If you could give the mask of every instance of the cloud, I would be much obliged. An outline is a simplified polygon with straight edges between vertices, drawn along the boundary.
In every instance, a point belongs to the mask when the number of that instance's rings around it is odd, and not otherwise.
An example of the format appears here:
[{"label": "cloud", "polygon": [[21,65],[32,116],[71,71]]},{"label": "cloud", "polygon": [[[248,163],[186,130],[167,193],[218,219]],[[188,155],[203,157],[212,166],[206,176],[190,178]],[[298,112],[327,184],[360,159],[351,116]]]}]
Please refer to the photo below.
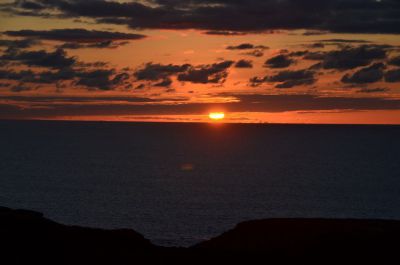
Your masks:
[{"label": "cloud", "polygon": [[238,68],[253,68],[253,65],[251,60],[247,60],[241,59],[243,60],[238,60],[240,61],[236,62],[235,67]]},{"label": "cloud", "polygon": [[362,46],[354,47],[346,46],[339,50],[330,51],[326,52],[311,52],[304,56],[304,59],[311,60],[316,60],[321,61],[319,66],[325,69],[348,70],[363,66],[366,66],[370,64],[375,60],[382,60],[386,58],[387,52],[388,47],[384,46],[372,45],[360,45]]},{"label": "cloud", "polygon": [[38,40],[34,39],[26,38],[28,39],[16,40],[9,40],[1,39],[0,42],[0,47],[6,47],[10,49],[18,49],[29,48],[40,43]]},{"label": "cloud", "polygon": [[278,55],[267,60],[264,65],[265,67],[274,68],[286,68],[290,66],[290,65],[294,63],[294,59],[293,61],[289,56],[282,54],[280,55]]},{"label": "cloud", "polygon": [[303,51],[295,51],[288,54],[288,56],[293,57],[301,57],[306,55],[310,52],[307,50]]},{"label": "cloud", "polygon": [[200,83],[204,84],[211,83],[219,83],[224,82],[228,74],[227,69],[233,65],[234,61],[223,61],[223,62],[205,65],[200,65],[194,66],[189,64],[177,65],[170,64],[166,65],[160,64],[148,63],[141,68],[137,70],[134,74],[137,80],[142,81],[162,81],[154,84],[156,86],[167,86],[171,85],[170,76],[176,76],[179,81],[185,82]]},{"label": "cloud", "polygon": [[376,63],[372,65],[361,69],[351,75],[347,74],[343,76],[342,81],[344,83],[351,83],[362,84],[378,82],[379,81],[383,79],[385,66],[383,63]]},{"label": "cloud", "polygon": [[390,83],[399,82],[400,82],[400,69],[393,69],[395,70],[391,70],[385,73],[385,81]]},{"label": "cloud", "polygon": [[358,89],[357,93],[378,93],[387,92],[391,90],[387,88],[386,88],[363,88],[359,90]]},{"label": "cloud", "polygon": [[327,43],[370,43],[370,41],[363,40],[349,39],[327,39],[323,40],[320,40],[320,42]]},{"label": "cloud", "polygon": [[27,86],[21,83],[13,86],[12,86],[10,90],[13,92],[20,93],[18,92],[29,91],[35,89],[30,86]]},{"label": "cloud", "polygon": [[74,57],[68,57],[63,49],[58,49],[53,52],[48,52],[44,50],[34,51],[22,51],[11,49],[13,50],[7,50],[7,52],[0,57],[2,60],[11,61],[18,61],[23,63],[29,66],[36,66],[53,68],[57,69],[58,68],[63,68],[71,66],[77,62]]},{"label": "cloud", "polygon": [[264,56],[264,54],[263,50],[259,49],[255,49],[255,50],[249,52],[243,53],[241,54],[246,55],[247,55],[255,57],[260,57]]},{"label": "cloud", "polygon": [[329,33],[329,32],[321,30],[308,30],[302,34],[304,35],[302,36],[314,36],[325,35]]},{"label": "cloud", "polygon": [[322,48],[326,47],[325,46],[325,44],[320,42],[315,42],[317,43],[308,44],[310,45],[304,45],[307,47],[315,49]]},{"label": "cloud", "polygon": [[[172,83],[172,80],[170,78],[166,78],[158,83],[154,84],[154,86],[159,87],[170,87]],[[170,92],[172,92],[171,90]]]},{"label": "cloud", "polygon": [[213,31],[208,31],[204,32],[204,34],[208,35],[231,36],[242,36],[248,34],[245,32],[229,31],[221,31],[217,30],[211,30]]},{"label": "cloud", "polygon": [[114,49],[127,44],[129,43],[126,41],[121,42],[117,42],[109,40],[106,41],[90,43],[69,42],[63,44],[59,46],[58,47],[58,48],[65,49],[74,49],[91,48],[103,49],[102,48]]},{"label": "cloud", "polygon": [[0,70],[0,80],[11,80],[18,81],[19,85],[11,89],[11,91],[18,92],[30,90],[34,85],[32,84],[52,84],[59,85],[59,82],[67,81],[76,86],[82,86],[90,90],[113,90],[123,85],[127,85],[129,82],[130,75],[124,72],[117,72],[113,69],[83,69],[85,68],[74,69],[69,67],[58,69],[55,71],[48,71],[34,72],[30,70],[15,71],[10,69],[6,70]]},{"label": "cloud", "polygon": [[0,83],[0,88],[7,88],[11,86],[11,84],[7,83]]},{"label": "cloud", "polygon": [[127,73],[124,72],[117,74],[112,81],[113,86],[114,85],[118,85],[122,83],[130,78],[130,75]]},{"label": "cloud", "polygon": [[98,0],[94,1],[80,0],[62,0],[58,1],[46,0],[32,0],[28,1],[20,0],[13,3],[3,4],[3,10],[19,15],[52,16],[64,18],[71,18],[86,17],[104,22],[128,25],[132,28],[169,29],[195,29],[225,31],[236,31],[240,32],[281,29],[307,29],[313,31],[327,31],[351,33],[400,33],[400,22],[398,18],[400,10],[400,2],[393,0],[378,1],[374,0],[329,0],[325,1],[315,0],[251,0],[251,2],[239,0],[199,0],[187,1],[165,0],[137,1],[115,1]]},{"label": "cloud", "polygon": [[71,42],[80,42],[84,43],[97,42],[113,41],[118,40],[137,40],[142,39],[146,37],[145,35],[129,33],[114,32],[106,31],[91,30],[81,29],[54,29],[52,30],[30,30],[8,31],[4,32],[5,35],[16,37],[22,37],[37,38],[45,40],[51,40]]},{"label": "cloud", "polygon": [[[236,98],[238,102],[222,103],[194,103],[180,99],[176,99],[177,104],[170,104],[170,102],[156,101],[153,99],[129,97],[97,97],[77,98],[76,100],[72,97],[45,98],[37,97],[24,97],[16,96],[12,98],[8,97],[0,96],[0,118],[44,118],[65,116],[116,115],[167,115],[203,114],[214,108],[222,108],[230,112],[268,112],[272,113],[290,111],[355,110],[400,110],[400,100],[374,97],[320,97],[312,95],[263,95],[251,94],[247,95],[233,94],[226,94],[223,96],[228,96]],[[24,104],[24,108],[16,107]],[[36,108],[40,106],[43,108]]]},{"label": "cloud", "polygon": [[12,70],[8,70],[0,69],[0,79],[9,80],[13,80],[23,82],[34,82],[36,77],[35,76],[34,72],[33,72],[30,70],[24,70],[17,72]]},{"label": "cloud", "polygon": [[111,78],[111,77],[114,73],[114,71],[109,69],[105,70],[97,70],[82,72],[78,73],[79,78],[77,82],[74,84],[79,85],[81,85],[90,88],[94,88],[102,90],[112,90],[112,89],[114,82]]},{"label": "cloud", "polygon": [[247,51],[249,52],[240,53],[243,55],[247,55],[255,57],[262,57],[264,54],[264,50],[269,49],[269,47],[262,45],[255,45],[248,43],[244,43],[234,46],[229,46],[225,49],[232,50],[244,50],[242,51],[251,50],[253,51]]},{"label": "cloud", "polygon": [[[374,0],[328,0],[324,1],[316,0],[306,0],[302,1],[294,0],[253,0],[249,1],[235,0],[200,0],[186,1],[164,0],[140,1],[115,1],[98,0],[94,1],[80,0],[62,0],[58,1],[46,0],[32,0],[28,1],[21,0],[2,5],[3,12],[7,11],[18,15],[31,15],[35,16],[72,18],[85,17],[95,19],[104,22],[127,25],[132,28],[169,29],[199,29],[213,31],[253,31],[281,29],[307,29],[314,32],[329,31],[345,33],[400,33],[400,22],[398,18],[400,10],[400,2],[393,0],[378,1]],[[225,17],[231,19],[220,19]]]},{"label": "cloud", "polygon": [[398,56],[391,58],[388,62],[388,64],[398,66],[400,66],[400,56]]},{"label": "cloud", "polygon": [[299,70],[295,71],[283,71],[273,76],[266,78],[270,82],[283,82],[280,84],[276,85],[276,88],[291,88],[296,86],[305,85],[309,85],[313,84],[317,81],[316,80],[314,76],[315,72],[308,70]]},{"label": "cloud", "polygon": [[13,95],[11,96],[0,96],[0,99],[3,100],[19,102],[45,103],[61,102],[74,104],[77,103],[91,103],[114,102],[116,101],[126,103],[153,103],[162,102],[163,100],[156,99],[144,97],[130,96],[86,96],[41,96]]},{"label": "cloud", "polygon": [[248,43],[245,43],[234,46],[228,46],[227,49],[230,50],[243,50],[256,49],[265,50],[263,49],[268,49],[268,47],[263,45],[256,45],[258,46]]},{"label": "cloud", "polygon": [[[333,39],[326,39],[320,40],[311,44],[305,44],[304,46],[312,48],[323,48],[329,45],[332,46],[336,46],[340,48],[349,47],[349,45],[366,45],[368,44],[373,46],[372,41],[357,39],[346,39],[337,38]],[[380,45],[376,45],[374,46],[378,46]]]},{"label": "cloud", "polygon": [[207,65],[203,65],[195,67],[190,68],[187,72],[182,73],[178,75],[178,81],[184,81],[188,82],[205,84],[210,83],[223,83],[228,75],[227,69],[233,65],[234,61],[223,61],[223,62]]},{"label": "cloud", "polygon": [[266,76],[262,78],[254,77],[250,79],[250,86],[256,87],[264,83],[274,82],[275,83],[280,82],[276,86],[276,88],[291,88],[296,86],[305,85],[309,85],[314,84],[317,80],[315,77],[315,72],[310,70],[298,70],[294,71],[286,70],[287,71],[282,71],[272,76]]},{"label": "cloud", "polygon": [[268,76],[267,76],[263,78],[257,77],[253,77],[249,79],[249,85],[252,87],[257,87],[263,84],[264,83],[268,82]]},{"label": "cloud", "polygon": [[139,80],[155,81],[163,79],[165,80],[167,78],[173,75],[187,71],[188,69],[192,67],[190,64],[177,65],[171,64],[166,65],[160,64],[155,64],[150,62],[150,63],[145,64],[143,68],[138,69],[134,74],[138,81]]}]

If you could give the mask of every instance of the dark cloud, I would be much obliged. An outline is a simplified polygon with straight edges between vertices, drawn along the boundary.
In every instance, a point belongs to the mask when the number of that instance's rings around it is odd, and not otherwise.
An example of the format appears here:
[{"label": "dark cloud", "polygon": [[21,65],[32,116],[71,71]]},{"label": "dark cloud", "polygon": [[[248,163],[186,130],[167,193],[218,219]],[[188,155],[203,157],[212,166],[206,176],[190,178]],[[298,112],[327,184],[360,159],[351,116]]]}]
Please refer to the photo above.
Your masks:
[{"label": "dark cloud", "polygon": [[304,35],[302,36],[315,36],[328,34],[329,32],[321,30],[308,30],[302,34]]},{"label": "dark cloud", "polygon": [[123,72],[118,74],[113,78],[111,82],[113,85],[117,85],[121,84],[126,81],[129,80],[130,76],[128,73]]},{"label": "dark cloud", "polygon": [[244,43],[239,45],[233,46],[228,46],[227,49],[230,50],[253,50],[242,53],[242,55],[247,55],[257,57],[262,57],[264,54],[264,50],[269,49],[269,47],[262,45],[255,45],[248,43]]},{"label": "dark cloud", "polygon": [[280,72],[277,74],[266,79],[270,82],[283,82],[280,84],[276,85],[276,88],[291,88],[296,86],[305,85],[310,85],[315,83],[316,81],[315,77],[315,72],[308,70],[300,70],[296,71],[284,71]]},{"label": "dark cloud", "polygon": [[31,39],[27,38],[29,39],[15,40],[9,40],[1,39],[0,42],[0,47],[6,47],[10,49],[19,49],[28,48],[41,43],[37,40],[35,39]]},{"label": "dark cloud", "polygon": [[45,103],[61,102],[68,103],[70,102],[75,103],[87,103],[106,102],[117,101],[125,103],[154,103],[163,101],[163,100],[144,97],[128,96],[120,97],[122,96],[98,96],[94,97],[90,96],[89,97],[81,96],[38,96],[14,95],[12,96],[0,96],[0,99],[3,100],[19,102]]},{"label": "dark cloud", "polygon": [[73,69],[68,67],[69,68],[63,68],[56,71],[45,71],[37,73],[35,75],[34,79],[30,81],[25,81],[28,82],[51,84],[56,83],[60,81],[72,80],[73,79],[79,75],[79,72]]},{"label": "dark cloud", "polygon": [[111,90],[113,82],[110,77],[114,74],[114,70],[93,70],[95,71],[91,71],[83,72],[79,73],[79,79],[76,83],[76,85],[80,85],[85,86],[89,88],[94,88],[102,90]]},{"label": "dark cloud", "polygon": [[327,31],[353,33],[400,33],[400,23],[399,19],[400,3],[396,0],[384,0],[380,1],[372,0],[328,0],[324,1],[316,0],[252,0],[248,1],[240,0],[199,0],[185,1],[167,0],[133,1],[129,2],[98,0],[94,1],[80,0],[34,0],[28,1],[20,0],[12,4],[2,4],[3,11],[13,12],[14,14],[25,15],[68,17],[86,17],[110,23],[125,24],[132,28],[183,29],[197,29],[240,32],[279,29],[307,29],[311,31]]},{"label": "dark cloud", "polygon": [[[245,109],[245,105],[249,105],[248,109],[251,111],[261,112],[265,111],[270,112],[294,111],[307,110],[336,110],[340,109],[345,110],[389,110],[400,109],[400,100],[380,98],[364,98],[342,97],[320,97],[312,95],[259,95],[256,94],[252,95],[233,95],[240,99],[240,103]],[[239,109],[241,107],[235,106]]]},{"label": "dark cloud", "polygon": [[223,62],[211,64],[212,65],[203,65],[195,67],[190,68],[187,72],[179,74],[177,79],[180,81],[185,81],[195,83],[200,83],[204,84],[211,83],[223,83],[228,75],[227,70],[235,62],[231,61],[223,61]]},{"label": "dark cloud", "polygon": [[137,70],[134,74],[134,75],[137,79],[138,80],[157,81],[163,79],[165,79],[164,80],[173,75],[187,71],[188,69],[192,67],[190,64],[176,65],[170,64],[166,65],[160,64],[148,63],[142,68]]},{"label": "dark cloud", "polygon": [[316,48],[325,48],[325,46],[331,45],[341,47],[347,47],[346,45],[364,44],[372,43],[369,41],[365,40],[361,40],[353,39],[355,40],[349,39],[327,39],[323,40],[320,40],[311,44],[309,44],[303,45],[310,48],[318,49]]},{"label": "dark cloud", "polygon": [[320,40],[320,42],[329,43],[370,43],[370,41],[363,40],[347,39],[327,39],[323,40]]},{"label": "dark cloud", "polygon": [[[4,67],[8,65],[10,63],[8,61],[2,60],[0,60],[0,67]],[[1,56],[0,58],[1,59]]]},{"label": "dark cloud", "polygon": [[[113,69],[74,69],[70,67],[58,69],[55,71],[50,71],[34,72],[30,70],[17,71],[11,70],[0,70],[0,80],[11,80],[18,81],[19,85],[12,89],[12,91],[25,91],[35,86],[32,84],[52,84],[59,85],[59,82],[67,81],[78,86],[83,86],[90,90],[112,90],[129,83],[130,75],[124,72],[117,72]],[[17,89],[17,87],[22,87],[25,89]]]},{"label": "dark cloud", "polygon": [[263,84],[264,83],[268,82],[268,76],[267,76],[263,78],[258,77],[254,77],[250,78],[249,83],[249,85],[253,87],[257,87]]},{"label": "dark cloud", "polygon": [[128,33],[114,32],[93,30],[79,29],[54,29],[52,30],[30,30],[8,31],[4,32],[5,35],[16,37],[31,37],[48,40],[53,40],[71,42],[81,42],[85,43],[92,42],[100,42],[116,40],[136,40],[145,38],[146,36],[139,34]]},{"label": "dark cloud", "polygon": [[63,49],[58,49],[53,52],[48,52],[44,50],[34,51],[23,51],[12,49],[8,51],[0,57],[2,60],[11,61],[18,61],[25,64],[29,66],[36,66],[53,68],[57,69],[58,68],[63,68],[71,66],[77,62],[74,57],[68,57]]},{"label": "dark cloud", "polygon": [[40,10],[46,7],[37,2],[27,0],[25,1],[15,1],[16,5],[21,8],[31,10]]},{"label": "dark cloud", "polygon": [[357,93],[379,93],[391,91],[387,88],[363,88],[359,90],[358,89]]},{"label": "dark cloud", "polygon": [[255,45],[248,43],[244,43],[239,45],[233,46],[228,46],[227,49],[230,50],[241,50],[258,49],[262,50],[264,49],[268,49],[268,47],[263,45]]},{"label": "dark cloud", "polygon": [[388,82],[392,83],[396,82],[400,82],[400,69],[393,69],[395,70],[391,70],[385,73],[385,81]]},{"label": "dark cloud", "polygon": [[363,66],[367,66],[375,60],[381,60],[386,58],[388,48],[386,46],[368,45],[364,45],[357,47],[352,47],[346,46],[339,50],[330,51],[326,52],[311,52],[305,55],[303,59],[314,60],[320,60],[321,62],[320,67],[327,69],[348,70]]},{"label": "dark cloud", "polygon": [[297,86],[306,85],[311,85],[315,83],[316,81],[316,79],[309,78],[311,79],[303,79],[293,80],[289,80],[280,84],[276,85],[276,88],[292,88]]},{"label": "dark cloud", "polygon": [[[154,84],[154,86],[159,87],[170,87],[172,83],[172,80],[169,78],[165,78],[165,79],[161,81],[158,83]],[[168,91],[171,92],[173,91]]]},{"label": "dark cloud", "polygon": [[85,45],[87,44],[83,44],[75,42],[67,42],[69,43],[65,43],[59,46],[58,47],[58,48],[63,49],[79,49],[88,47]]},{"label": "dark cloud", "polygon": [[12,70],[8,70],[0,69],[0,79],[5,80],[12,80],[24,82],[34,82],[36,79],[34,72],[33,72],[30,70],[25,70],[17,72],[17,71]]},{"label": "dark cloud", "polygon": [[311,45],[306,45],[307,47],[315,49],[324,48],[325,46],[325,44],[320,42],[316,42],[318,43],[309,44]]},{"label": "dark cloud", "polygon": [[275,75],[271,76],[266,76],[262,78],[254,77],[250,79],[250,86],[256,87],[264,83],[270,83],[268,82],[278,83],[275,88],[291,88],[296,86],[305,85],[309,85],[314,84],[317,80],[315,77],[316,72],[309,70],[300,70],[292,71],[288,70],[280,72]]},{"label": "dark cloud", "polygon": [[256,57],[260,57],[264,56],[264,54],[263,50],[259,49],[255,49],[255,50],[249,52],[243,53],[243,55],[247,55]]},{"label": "dark cloud", "polygon": [[22,83],[12,86],[10,90],[13,92],[19,93],[20,92],[26,91],[30,91],[34,89],[32,86],[27,86]]},{"label": "dark cloud", "polygon": [[[323,61],[325,60],[325,57],[328,57],[328,53],[330,52],[315,51],[317,52],[307,52],[309,53],[305,54],[304,59],[308,60]],[[322,67],[322,62],[321,65]]]},{"label": "dark cloud", "polygon": [[400,56],[398,56],[391,58],[388,62],[388,64],[398,66],[400,66]]},{"label": "dark cloud", "polygon": [[242,36],[248,34],[245,32],[229,31],[221,31],[217,30],[211,30],[213,31],[208,31],[204,32],[204,34],[208,35],[231,36]]},{"label": "dark cloud", "polygon": [[11,86],[11,84],[7,83],[0,83],[0,88],[7,88]]},{"label": "dark cloud", "polygon": [[58,48],[65,49],[73,49],[92,48],[96,48],[101,49],[103,48],[114,49],[127,44],[129,43],[125,41],[123,42],[117,42],[109,40],[105,41],[92,43],[86,43],[72,42],[68,42],[58,46]]},{"label": "dark cloud", "polygon": [[129,82],[130,74],[123,72],[118,72],[117,74],[115,69],[80,69],[76,70],[72,70],[69,72],[65,71],[64,74],[62,71],[56,72],[52,79],[58,78],[58,80],[68,79],[67,78],[75,80],[74,84],[79,86],[83,86],[90,90],[114,90],[124,85],[130,84]]},{"label": "dark cloud", "polygon": [[11,80],[18,81],[21,83],[53,84],[59,81],[71,80],[78,76],[78,72],[70,68],[63,68],[56,71],[52,71],[34,72],[30,70],[25,70],[17,71],[9,69],[4,70],[0,70],[0,79],[7,80]]},{"label": "dark cloud", "polygon": [[160,86],[167,86],[171,85],[170,76],[177,76],[178,81],[207,84],[208,83],[219,83],[224,82],[228,74],[227,69],[233,65],[234,61],[223,61],[223,62],[212,64],[206,65],[202,65],[194,66],[189,64],[177,65],[170,64],[168,65],[148,63],[142,68],[138,69],[134,74],[137,80],[150,81],[158,81],[160,82],[153,85]]},{"label": "dark cloud", "polygon": [[310,52],[307,50],[303,51],[297,51],[291,52],[287,55],[289,56],[294,57],[301,57],[306,55]]},{"label": "dark cloud", "polygon": [[353,74],[347,74],[342,78],[342,82],[345,83],[351,83],[362,84],[378,82],[379,81],[383,79],[385,66],[383,63],[376,63],[372,65],[359,70]]},{"label": "dark cloud", "polygon": [[295,62],[289,56],[282,54],[281,54],[267,60],[264,65],[265,67],[274,68],[286,68],[293,64]]},{"label": "dark cloud", "polygon": [[[77,101],[70,97],[64,98],[46,98],[42,101],[40,97],[13,97],[12,101],[18,101],[18,104],[25,104],[32,107],[19,108],[11,103],[0,103],[0,118],[29,118],[66,116],[115,115],[156,115],[201,114],[208,113],[210,109],[217,108],[223,108],[230,112],[273,112],[296,111],[347,110],[400,110],[400,100],[372,97],[319,97],[311,95],[244,95],[227,94],[223,95],[237,98],[238,102],[222,103],[191,103],[186,101],[178,100],[179,104],[175,104],[165,103],[161,101],[156,102],[152,99],[129,97],[110,98],[104,97],[99,98],[93,97],[85,99],[81,98]],[[0,101],[11,102],[10,98],[0,96]],[[76,103],[89,102],[91,104],[78,104]],[[42,108],[35,108],[35,106],[42,106]],[[61,102],[57,104],[52,104],[55,102]],[[135,102],[142,104],[131,104]]]},{"label": "dark cloud", "polygon": [[253,64],[251,60],[246,60],[242,59],[242,60],[237,61],[235,65],[236,68],[252,68],[253,66]]}]

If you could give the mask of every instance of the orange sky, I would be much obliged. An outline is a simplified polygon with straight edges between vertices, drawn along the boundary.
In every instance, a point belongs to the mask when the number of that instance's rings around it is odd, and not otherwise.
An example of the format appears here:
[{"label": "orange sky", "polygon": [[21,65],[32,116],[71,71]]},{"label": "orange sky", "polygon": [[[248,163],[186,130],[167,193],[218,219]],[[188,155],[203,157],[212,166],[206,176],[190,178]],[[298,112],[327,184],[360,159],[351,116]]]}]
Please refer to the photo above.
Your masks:
[{"label": "orange sky", "polygon": [[[208,121],[208,111],[226,111],[225,122],[316,123],[337,123],[400,124],[400,81],[388,82],[387,72],[396,71],[397,66],[388,62],[399,55],[400,36],[395,34],[343,34],[323,32],[308,33],[308,29],[249,32],[232,36],[205,34],[206,30],[194,29],[163,29],[133,30],[123,25],[92,23],[84,18],[77,20],[70,18],[52,18],[12,15],[8,12],[2,11],[0,20],[2,65],[0,63],[0,118],[11,119],[44,119],[199,122]],[[41,36],[33,36],[38,41],[28,47],[10,49],[10,42],[33,37],[11,34],[6,31],[17,32],[21,30],[50,31],[57,29],[79,29],[144,35],[144,38],[128,39],[121,37],[112,40],[113,44],[107,47],[89,47],[94,43],[75,39],[57,40]],[[310,59],[311,56],[326,55],[335,51],[342,52],[347,50],[352,55],[360,50],[386,53],[384,57],[376,56],[359,65],[346,69],[324,66],[324,59]],[[41,61],[31,61],[28,53],[42,50],[46,53],[55,53],[64,43],[75,43],[79,48],[63,48],[63,54],[58,59],[72,58],[74,63],[65,67],[52,67]],[[292,61],[289,66],[269,66],[266,61],[280,55]],[[237,64],[242,59],[251,65],[239,68]],[[305,77],[291,76],[295,71],[304,71]],[[365,69],[379,63],[385,64],[379,69]],[[368,78],[379,73],[383,76],[372,81]],[[253,48],[240,48],[240,44],[251,44]],[[59,76],[68,71],[71,76]],[[250,80],[256,77],[262,81],[256,82]],[[349,81],[342,81],[347,73]],[[258,57],[254,56],[255,52],[263,53]],[[293,52],[305,52],[296,56]]]}]

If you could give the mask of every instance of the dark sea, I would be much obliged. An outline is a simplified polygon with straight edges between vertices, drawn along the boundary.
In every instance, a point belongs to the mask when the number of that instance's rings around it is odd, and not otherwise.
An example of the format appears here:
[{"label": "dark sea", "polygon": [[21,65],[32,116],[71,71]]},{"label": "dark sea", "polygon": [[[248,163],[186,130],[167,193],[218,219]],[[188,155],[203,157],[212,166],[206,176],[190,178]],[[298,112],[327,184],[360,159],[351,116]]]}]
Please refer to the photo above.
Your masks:
[{"label": "dark sea", "polygon": [[400,126],[305,125],[216,124],[130,123],[20,121],[0,121],[0,205],[15,208],[33,209],[42,212],[49,218],[61,223],[104,228],[131,228],[141,233],[154,243],[169,246],[187,246],[208,239],[234,227],[237,223],[245,220],[280,217],[373,218],[400,219]]}]

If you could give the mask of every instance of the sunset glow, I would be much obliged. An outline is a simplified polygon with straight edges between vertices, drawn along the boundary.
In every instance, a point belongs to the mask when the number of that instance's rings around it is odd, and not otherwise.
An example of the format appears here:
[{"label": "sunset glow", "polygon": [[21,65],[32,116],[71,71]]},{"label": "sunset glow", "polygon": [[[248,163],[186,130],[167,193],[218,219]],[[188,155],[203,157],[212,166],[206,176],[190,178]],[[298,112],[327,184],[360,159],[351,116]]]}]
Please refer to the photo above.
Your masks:
[{"label": "sunset glow", "polygon": [[223,120],[225,117],[225,113],[221,112],[213,112],[209,114],[209,118],[212,120],[217,121]]}]

